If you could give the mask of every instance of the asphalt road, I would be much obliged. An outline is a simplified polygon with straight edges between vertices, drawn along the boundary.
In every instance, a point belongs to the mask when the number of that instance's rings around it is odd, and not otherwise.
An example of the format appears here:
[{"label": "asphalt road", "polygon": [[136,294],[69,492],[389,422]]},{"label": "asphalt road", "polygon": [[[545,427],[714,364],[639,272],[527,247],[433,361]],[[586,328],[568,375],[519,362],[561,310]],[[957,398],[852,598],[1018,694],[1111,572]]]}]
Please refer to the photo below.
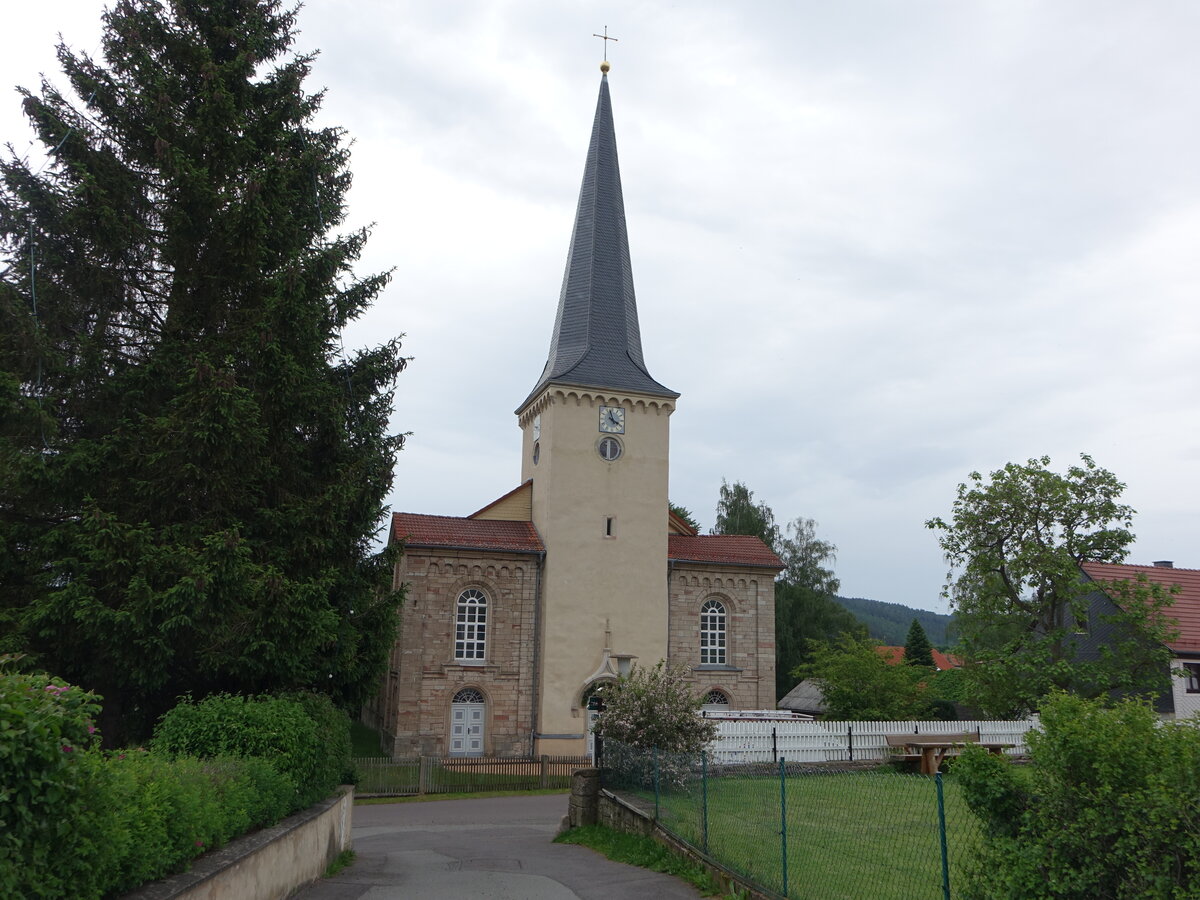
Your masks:
[{"label": "asphalt road", "polygon": [[354,806],[352,836],[356,859],[351,866],[295,895],[300,900],[516,900],[693,900],[702,896],[689,885],[673,877],[611,861],[586,847],[551,843],[567,807],[567,795],[551,795],[365,805]]}]

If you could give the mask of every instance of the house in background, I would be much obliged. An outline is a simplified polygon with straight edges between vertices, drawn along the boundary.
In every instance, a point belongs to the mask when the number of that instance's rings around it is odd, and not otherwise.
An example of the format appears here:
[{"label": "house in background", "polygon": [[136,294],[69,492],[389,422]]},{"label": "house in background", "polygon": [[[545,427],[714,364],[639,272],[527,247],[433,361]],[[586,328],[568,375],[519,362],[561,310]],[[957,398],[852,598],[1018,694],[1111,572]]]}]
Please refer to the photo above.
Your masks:
[{"label": "house in background", "polygon": [[[951,657],[936,648],[930,648],[935,668],[940,672],[955,668],[959,668],[960,664]],[[904,660],[905,650],[904,646],[878,646],[875,650],[886,659],[892,665],[900,664]]]},{"label": "house in background", "polygon": [[[1171,692],[1158,698],[1154,708],[1162,714],[1183,718],[1200,712],[1200,570],[1175,568],[1171,561],[1159,561],[1149,565],[1133,565],[1090,562],[1081,564],[1086,576],[1092,581],[1133,581],[1141,574],[1148,580],[1168,588],[1178,586],[1178,592],[1174,596],[1170,614],[1178,622],[1178,637],[1167,644],[1174,654],[1172,668],[1182,670],[1185,675],[1173,677]],[[1091,595],[1089,609],[1089,627],[1086,634],[1077,637],[1081,652],[1096,652],[1101,643],[1121,638],[1100,617],[1117,611],[1117,605],[1104,593],[1098,590]]]}]

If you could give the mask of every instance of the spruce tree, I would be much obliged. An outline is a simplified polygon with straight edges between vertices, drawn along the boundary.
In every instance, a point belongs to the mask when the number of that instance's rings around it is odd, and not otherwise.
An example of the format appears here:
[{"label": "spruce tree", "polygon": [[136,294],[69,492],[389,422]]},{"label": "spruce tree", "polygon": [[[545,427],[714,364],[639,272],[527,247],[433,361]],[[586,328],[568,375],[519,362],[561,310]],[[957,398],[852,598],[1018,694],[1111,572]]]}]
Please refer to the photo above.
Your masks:
[{"label": "spruce tree", "polygon": [[918,619],[914,618],[907,635],[904,650],[904,662],[910,665],[933,668],[935,664],[932,655],[932,648],[925,631]]},{"label": "spruce tree", "polygon": [[397,604],[386,557],[371,553],[401,438],[387,431],[394,382],[404,365],[397,340],[353,353],[342,350],[340,333],[386,286],[388,273],[356,278],[352,271],[368,233],[338,233],[350,177],[345,133],[313,123],[323,95],[303,90],[312,57],[294,53],[295,10],[276,0],[118,0],[107,13],[100,60],[58,48],[74,98],[45,82],[37,93],[23,91],[23,107],[49,157],[43,169],[11,156],[0,167],[0,649],[29,653],[28,661],[104,694],[106,739],[139,738],[180,693],[316,688],[353,707],[369,694],[393,640]]}]

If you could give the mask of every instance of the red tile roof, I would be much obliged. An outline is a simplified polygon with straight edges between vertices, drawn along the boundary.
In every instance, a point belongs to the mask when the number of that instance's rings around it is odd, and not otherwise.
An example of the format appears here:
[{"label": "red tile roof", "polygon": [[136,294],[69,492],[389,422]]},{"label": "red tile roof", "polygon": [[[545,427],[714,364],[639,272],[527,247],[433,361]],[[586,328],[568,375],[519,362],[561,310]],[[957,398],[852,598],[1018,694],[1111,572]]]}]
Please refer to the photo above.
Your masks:
[{"label": "red tile roof", "polygon": [[1088,576],[1097,581],[1131,580],[1143,573],[1149,581],[1167,586],[1178,585],[1180,589],[1174,596],[1170,616],[1178,621],[1179,638],[1167,645],[1173,650],[1192,653],[1200,653],[1200,570],[1148,565],[1134,565],[1085,562],[1082,567]]},{"label": "red tile roof", "polygon": [[[888,663],[895,665],[903,661],[905,650],[904,646],[877,646],[876,651],[886,658]],[[959,667],[960,663],[953,658],[948,656],[936,648],[931,648],[932,657],[936,668],[940,671]]]},{"label": "red tile roof", "polygon": [[458,517],[426,515],[406,513],[393,513],[391,539],[404,541],[409,547],[485,550],[531,553],[543,551],[544,547],[532,522],[500,520],[480,520]]},{"label": "red tile roof", "polygon": [[671,561],[721,564],[770,568],[778,571],[785,567],[782,562],[759,537],[740,535],[679,535],[673,534],[668,536],[668,556]]}]

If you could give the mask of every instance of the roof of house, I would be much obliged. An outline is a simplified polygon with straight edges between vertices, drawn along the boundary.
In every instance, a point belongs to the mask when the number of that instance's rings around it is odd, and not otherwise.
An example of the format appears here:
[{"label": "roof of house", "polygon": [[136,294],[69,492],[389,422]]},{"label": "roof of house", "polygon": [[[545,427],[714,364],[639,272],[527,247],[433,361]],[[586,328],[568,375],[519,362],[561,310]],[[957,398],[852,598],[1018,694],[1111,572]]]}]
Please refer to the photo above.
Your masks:
[{"label": "roof of house", "polygon": [[608,82],[606,74],[602,79],[547,363],[537,383],[520,408],[524,408],[550,382],[596,388],[607,388],[673,398],[679,395],[650,377],[642,351]]},{"label": "roof of house", "polygon": [[1084,562],[1081,567],[1090,579],[1097,581],[1135,580],[1138,575],[1144,575],[1149,581],[1169,587],[1176,584],[1180,589],[1174,596],[1169,614],[1178,622],[1179,637],[1166,645],[1174,650],[1187,653],[1200,653],[1200,570],[1177,568],[1169,566],[1116,564],[1093,562]]},{"label": "roof of house", "polygon": [[520,521],[474,519],[459,517],[426,515],[407,513],[393,513],[391,538],[404,543],[409,547],[482,550],[533,553],[544,551],[544,546],[532,522]]},{"label": "roof of house", "polygon": [[[393,513],[391,540],[403,541],[407,547],[482,550],[531,553],[542,552],[545,548],[533,523],[526,521],[494,520],[406,513]],[[783,568],[781,560],[758,537],[739,535],[673,535],[668,535],[668,558],[674,562],[766,568],[777,571]]]},{"label": "roof of house", "polygon": [[[876,651],[885,657],[886,661],[894,665],[903,661],[906,647],[900,646],[876,646]],[[960,663],[936,648],[931,648],[932,657],[936,668],[941,671],[959,667]]]},{"label": "roof of house", "polygon": [[671,561],[734,565],[769,568],[777,571],[783,569],[784,565],[778,556],[758,537],[743,535],[692,535],[670,534],[668,538],[668,556]]},{"label": "roof of house", "polygon": [[813,679],[805,679],[798,684],[777,702],[777,708],[813,714],[822,714],[827,710],[823,692],[818,682]]}]

